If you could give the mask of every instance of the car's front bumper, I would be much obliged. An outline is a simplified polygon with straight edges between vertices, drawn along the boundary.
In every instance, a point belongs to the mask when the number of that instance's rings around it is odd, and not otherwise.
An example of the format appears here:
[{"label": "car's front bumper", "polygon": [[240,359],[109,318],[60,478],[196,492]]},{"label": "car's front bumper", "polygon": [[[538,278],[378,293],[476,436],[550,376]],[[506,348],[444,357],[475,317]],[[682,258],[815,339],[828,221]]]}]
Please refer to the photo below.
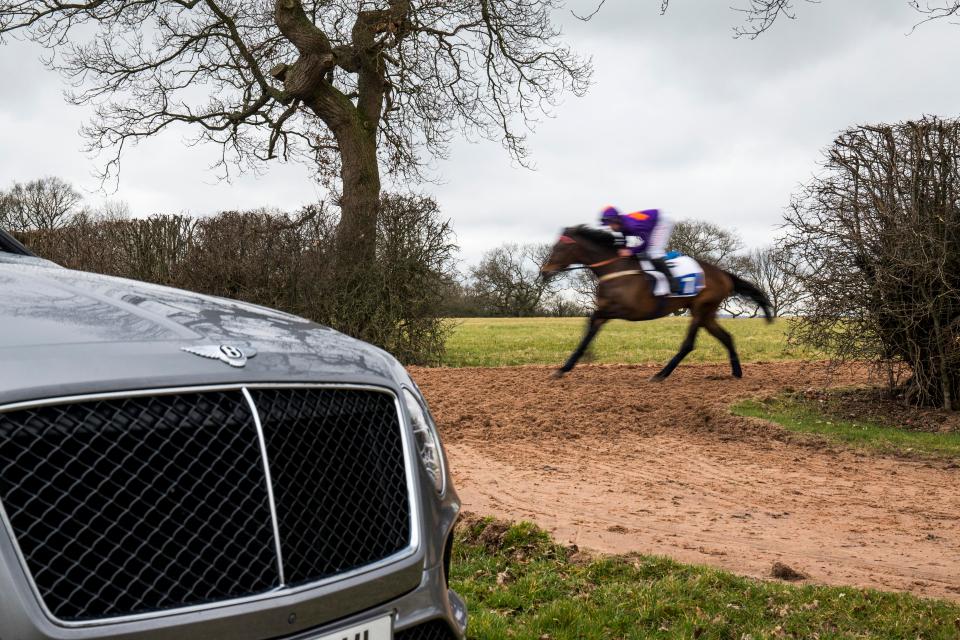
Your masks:
[{"label": "car's front bumper", "polygon": [[[105,638],[127,639],[142,638],[210,638],[215,637],[302,640],[322,637],[363,622],[385,616],[392,617],[395,640],[464,640],[466,631],[467,612],[464,602],[447,584],[445,569],[442,563],[423,571],[420,585],[412,591],[388,602],[318,626],[302,629],[303,622],[292,609],[285,620],[279,620],[276,614],[257,615],[257,624],[250,625],[251,620],[244,615],[227,616],[214,626],[208,626],[193,616],[176,616],[142,626],[138,629],[128,628],[121,631],[114,625],[108,625],[69,629],[50,627],[45,621],[21,619],[15,627],[16,619],[0,617],[0,640],[68,638],[82,639]],[[4,594],[0,601],[0,609],[16,606],[18,598],[13,594]],[[301,627],[301,631],[281,634],[282,625],[292,629]],[[277,623],[270,631],[262,627],[271,620]]]},{"label": "car's front bumper", "polygon": [[463,640],[466,634],[467,616],[466,606],[458,594],[447,587],[442,566],[436,566],[424,572],[423,579],[418,589],[392,601],[322,627],[308,630],[290,637],[289,640],[307,640],[333,633],[340,629],[348,628],[366,621],[389,615],[394,619],[394,640]]},{"label": "car's front bumper", "polygon": [[[28,583],[6,527],[0,526],[0,640],[207,640],[214,638],[237,640],[305,640],[317,638],[364,621],[387,615],[393,616],[395,640],[461,640],[465,637],[467,614],[463,601],[448,586],[448,545],[460,508],[459,499],[449,483],[445,496],[439,497],[422,494],[424,534],[418,552],[404,559],[373,571],[314,589],[291,593],[278,593],[275,597],[190,612],[171,611],[169,615],[143,620],[65,627],[54,622],[45,615]],[[357,610],[358,602],[378,602],[377,593],[397,593],[399,585],[410,585],[405,592],[384,602]]]},{"label": "car's front bumper", "polygon": [[419,588],[392,601],[318,628],[309,629],[291,636],[284,640],[308,640],[334,633],[339,629],[345,629],[384,616],[393,617],[395,640],[461,640],[465,638],[467,622],[467,610],[463,601],[457,593],[447,587],[443,565],[438,565],[425,571]]}]

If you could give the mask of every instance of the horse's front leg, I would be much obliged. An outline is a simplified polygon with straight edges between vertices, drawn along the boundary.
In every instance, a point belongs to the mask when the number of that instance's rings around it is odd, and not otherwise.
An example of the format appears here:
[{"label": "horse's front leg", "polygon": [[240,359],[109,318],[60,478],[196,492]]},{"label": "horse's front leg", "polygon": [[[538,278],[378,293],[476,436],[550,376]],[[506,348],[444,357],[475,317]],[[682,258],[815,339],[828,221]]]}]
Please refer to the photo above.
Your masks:
[{"label": "horse's front leg", "polygon": [[679,351],[663,369],[650,379],[655,382],[660,382],[666,379],[687,355],[693,351],[698,331],[700,327],[700,319],[695,315],[689,326],[688,331]]},{"label": "horse's front leg", "polygon": [[608,320],[604,318],[599,318],[594,314],[588,318],[587,329],[580,343],[564,364],[564,365],[555,371],[553,375],[554,378],[560,378],[574,368],[577,363],[586,351],[592,341],[600,329]]}]

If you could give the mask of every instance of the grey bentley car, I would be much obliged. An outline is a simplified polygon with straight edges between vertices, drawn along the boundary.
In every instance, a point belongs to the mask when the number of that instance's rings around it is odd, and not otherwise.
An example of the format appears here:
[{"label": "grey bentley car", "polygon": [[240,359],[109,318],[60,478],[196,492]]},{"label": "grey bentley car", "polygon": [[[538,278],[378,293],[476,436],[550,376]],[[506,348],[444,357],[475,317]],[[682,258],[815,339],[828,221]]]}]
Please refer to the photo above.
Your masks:
[{"label": "grey bentley car", "polygon": [[461,598],[448,587],[453,529],[460,508],[432,417],[418,389],[402,366],[384,351],[298,317],[248,304],[133,281],[68,270],[34,256],[9,235],[0,231],[0,640],[163,639],[441,640],[465,637],[467,612]]}]

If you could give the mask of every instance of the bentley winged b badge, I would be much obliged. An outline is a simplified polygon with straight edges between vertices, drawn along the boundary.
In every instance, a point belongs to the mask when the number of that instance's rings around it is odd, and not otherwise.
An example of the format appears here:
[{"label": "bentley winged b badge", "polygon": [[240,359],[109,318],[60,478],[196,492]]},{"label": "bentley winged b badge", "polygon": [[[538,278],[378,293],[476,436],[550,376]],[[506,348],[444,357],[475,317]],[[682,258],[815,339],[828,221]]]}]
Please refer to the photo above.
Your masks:
[{"label": "bentley winged b badge", "polygon": [[250,347],[240,347],[233,345],[224,344],[222,345],[207,345],[192,347],[182,347],[181,350],[203,357],[213,359],[217,359],[231,366],[240,368],[245,366],[248,359],[252,358],[258,354],[256,350]]}]

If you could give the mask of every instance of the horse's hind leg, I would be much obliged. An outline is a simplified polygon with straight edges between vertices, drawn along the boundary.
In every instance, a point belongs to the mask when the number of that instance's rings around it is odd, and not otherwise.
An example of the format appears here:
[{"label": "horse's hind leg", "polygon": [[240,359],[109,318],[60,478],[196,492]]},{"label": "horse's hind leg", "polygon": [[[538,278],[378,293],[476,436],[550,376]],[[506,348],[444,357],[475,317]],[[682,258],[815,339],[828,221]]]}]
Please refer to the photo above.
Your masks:
[{"label": "horse's hind leg", "polygon": [[700,319],[695,315],[690,323],[686,337],[679,351],[663,369],[652,377],[653,381],[660,382],[667,378],[686,356],[693,351],[697,334],[700,327]]},{"label": "horse's hind leg", "polygon": [[742,371],[739,357],[735,348],[732,336],[720,326],[716,318],[712,317],[702,323],[704,328],[724,345],[728,351],[732,374],[736,378],[742,378]]},{"label": "horse's hind leg", "polygon": [[554,373],[554,377],[559,378],[573,369],[588,347],[600,329],[608,320],[596,317],[596,315],[592,315],[588,320],[587,329],[580,343],[564,364]]}]

